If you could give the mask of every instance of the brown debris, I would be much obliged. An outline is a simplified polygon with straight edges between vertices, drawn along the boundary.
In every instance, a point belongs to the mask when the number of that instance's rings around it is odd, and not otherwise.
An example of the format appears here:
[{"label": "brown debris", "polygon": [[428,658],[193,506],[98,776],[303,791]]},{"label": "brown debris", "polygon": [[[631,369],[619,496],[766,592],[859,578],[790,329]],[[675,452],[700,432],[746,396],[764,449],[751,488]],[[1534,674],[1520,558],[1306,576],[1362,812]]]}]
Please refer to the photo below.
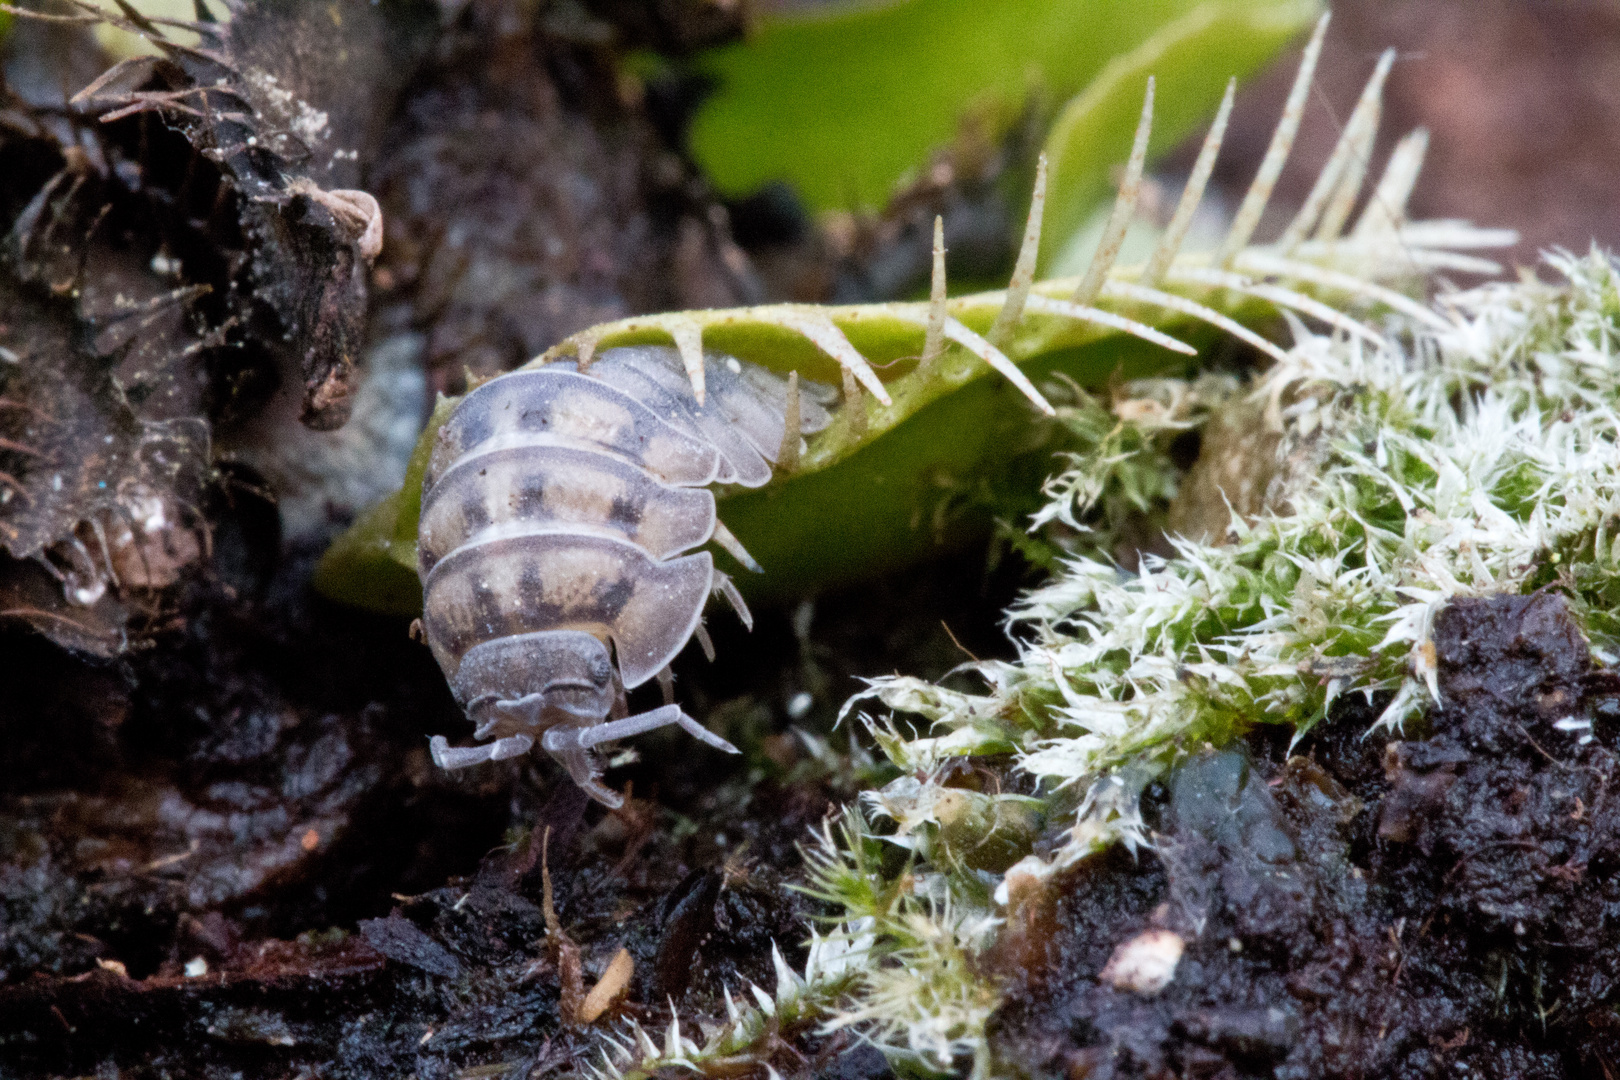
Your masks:
[{"label": "brown debris", "polygon": [[555,909],[548,857],[550,830],[548,825],[542,843],[543,910],[546,929],[546,947],[551,965],[558,973],[560,984],[559,1014],[565,1024],[574,1025],[590,1021],[582,1019],[582,1010],[586,999],[579,950],[562,927]]},{"label": "brown debris", "polygon": [[432,390],[460,393],[468,378],[485,378],[514,368],[568,335],[601,322],[640,312],[754,303],[761,297],[747,260],[730,240],[724,214],[687,164],[664,146],[642,105],[620,99],[617,73],[600,44],[558,10],[533,9],[507,0],[473,0],[440,35],[420,77],[404,95],[372,182],[382,208],[388,237],[379,265],[393,287],[388,300],[405,306],[404,318],[427,334],[427,365]]},{"label": "brown debris", "polygon": [[580,1004],[577,1013],[577,1022],[584,1024],[593,1023],[627,996],[634,971],[634,963],[627,949],[621,948],[614,955],[606,971]]},{"label": "brown debris", "polygon": [[152,113],[179,129],[198,153],[218,163],[225,181],[234,189],[239,227],[249,246],[243,318],[270,321],[260,340],[296,369],[305,388],[303,422],[318,429],[335,428],[347,419],[367,308],[366,271],[380,249],[382,226],[374,198],[359,189],[363,161],[372,162],[388,111],[423,47],[426,24],[357,0],[339,0],[323,21],[304,17],[302,9],[236,2],[230,23],[197,24],[206,46],[196,50],[175,48],[157,25],[124,24],[165,50],[162,58],[138,57],[113,67],[76,96],[72,104],[103,122]]}]

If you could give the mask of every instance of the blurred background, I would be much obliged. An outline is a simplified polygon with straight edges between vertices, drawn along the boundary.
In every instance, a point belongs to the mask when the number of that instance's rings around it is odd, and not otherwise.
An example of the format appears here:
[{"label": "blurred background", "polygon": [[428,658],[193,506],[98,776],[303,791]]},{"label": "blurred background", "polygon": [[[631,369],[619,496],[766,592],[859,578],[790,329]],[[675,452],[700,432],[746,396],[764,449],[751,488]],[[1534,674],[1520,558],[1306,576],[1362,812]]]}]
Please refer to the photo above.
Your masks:
[{"label": "blurred background", "polygon": [[[1335,3],[1311,103],[1278,194],[1297,205],[1332,148],[1333,138],[1383,49],[1394,46],[1400,53],[1384,93],[1385,109],[1375,176],[1395,139],[1417,125],[1432,132],[1428,158],[1411,201],[1414,218],[1458,217],[1518,229],[1521,240],[1508,259],[1528,266],[1542,249],[1559,246],[1582,252],[1593,239],[1611,249],[1620,243],[1620,4],[1588,0],[1341,0]],[[1297,46],[1240,90],[1216,180],[1239,192],[1259,161],[1299,60]],[[1193,140],[1165,164],[1165,171],[1188,168],[1198,146]]]}]

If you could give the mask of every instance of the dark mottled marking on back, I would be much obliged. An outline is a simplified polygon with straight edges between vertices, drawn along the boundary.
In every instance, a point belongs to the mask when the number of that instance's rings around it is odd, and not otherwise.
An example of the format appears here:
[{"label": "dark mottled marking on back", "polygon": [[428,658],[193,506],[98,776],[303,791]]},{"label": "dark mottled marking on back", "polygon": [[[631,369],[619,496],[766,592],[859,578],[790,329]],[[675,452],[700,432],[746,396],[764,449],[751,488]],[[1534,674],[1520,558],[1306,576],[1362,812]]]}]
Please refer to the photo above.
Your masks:
[{"label": "dark mottled marking on back", "polygon": [[539,406],[526,403],[519,407],[515,424],[512,430],[530,432],[541,432],[549,430],[552,426],[553,402],[549,401]]},{"label": "dark mottled marking on back", "polygon": [[518,589],[522,602],[520,613],[516,615],[524,632],[556,628],[567,619],[568,613],[564,605],[544,600],[545,586],[544,576],[538,561],[526,558],[518,575]]},{"label": "dark mottled marking on back", "polygon": [[464,449],[477,445],[490,437],[494,429],[494,421],[491,412],[492,397],[470,395],[451,417],[455,422],[451,429],[460,449]]},{"label": "dark mottled marking on back", "polygon": [[616,497],[612,501],[609,513],[609,522],[621,526],[626,533],[633,536],[643,516],[643,504],[638,500]]},{"label": "dark mottled marking on back", "polygon": [[[524,562],[518,576],[518,588],[526,603],[539,603],[544,590],[544,581],[542,571],[537,561],[530,559]],[[534,629],[546,629],[542,625]]]},{"label": "dark mottled marking on back", "polygon": [[480,578],[471,585],[475,617],[482,625],[493,629],[501,626],[503,621],[502,604],[500,598],[486,580]]},{"label": "dark mottled marking on back", "polygon": [[611,580],[598,580],[592,588],[592,597],[601,610],[606,621],[616,620],[635,593],[635,582],[626,576]]},{"label": "dark mottled marking on back", "polygon": [[538,476],[526,476],[519,483],[517,489],[511,496],[513,508],[519,518],[537,518],[541,516],[545,502],[545,486],[542,478]]},{"label": "dark mottled marking on back", "polygon": [[473,489],[465,494],[459,506],[463,525],[463,536],[469,537],[490,523],[490,517],[482,491],[477,485],[472,485]]}]

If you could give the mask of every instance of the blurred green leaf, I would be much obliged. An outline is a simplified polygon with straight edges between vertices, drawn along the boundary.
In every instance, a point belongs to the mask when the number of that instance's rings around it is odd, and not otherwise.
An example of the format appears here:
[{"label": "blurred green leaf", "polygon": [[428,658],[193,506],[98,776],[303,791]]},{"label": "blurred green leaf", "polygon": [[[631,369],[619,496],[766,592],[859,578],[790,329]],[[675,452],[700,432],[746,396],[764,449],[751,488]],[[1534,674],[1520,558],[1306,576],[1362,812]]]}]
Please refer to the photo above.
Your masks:
[{"label": "blurred green leaf", "polygon": [[[1170,32],[1173,40],[1157,47],[1166,57],[1158,70],[1167,122],[1160,145],[1166,146],[1215,106],[1227,77],[1248,72],[1308,19],[1317,7],[1311,0],[904,0],[880,5],[840,6],[830,14],[765,19],[749,41],[712,52],[700,64],[720,87],[695,116],[690,139],[694,154],[721,191],[740,195],[770,180],[789,180],[814,210],[880,205],[907,171],[921,165],[929,151],[951,142],[964,115],[976,111],[998,129],[1012,120],[1034,90],[1061,102],[1093,81],[1113,57],[1132,53]],[[1206,28],[1220,27],[1208,46],[1198,45]],[[1114,145],[1104,149],[1103,167],[1118,160]]]},{"label": "blurred green leaf", "polygon": [[1155,105],[1149,159],[1173,147],[1213,112],[1230,77],[1243,78],[1259,68],[1321,12],[1316,0],[1206,0],[1161,27],[1135,48],[1112,59],[1086,88],[1065,106],[1048,136],[1049,185],[1038,271],[1048,273],[1066,244],[1082,230],[1093,211],[1113,196],[1114,170],[1128,157],[1149,75],[1156,78]]}]

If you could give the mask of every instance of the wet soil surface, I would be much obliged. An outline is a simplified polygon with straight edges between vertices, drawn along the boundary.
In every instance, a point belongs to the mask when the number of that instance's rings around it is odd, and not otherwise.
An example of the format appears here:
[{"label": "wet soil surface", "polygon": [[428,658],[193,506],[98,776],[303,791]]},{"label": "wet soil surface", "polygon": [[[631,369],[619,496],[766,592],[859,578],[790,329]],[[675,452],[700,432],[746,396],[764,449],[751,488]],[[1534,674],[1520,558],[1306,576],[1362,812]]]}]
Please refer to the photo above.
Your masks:
[{"label": "wet soil surface", "polygon": [[[598,1032],[559,1021],[560,971],[545,947],[542,865],[550,874],[561,928],[577,946],[587,990],[622,947],[634,963],[627,1001],[617,1012],[661,1032],[672,1000],[684,1018],[724,1016],[720,987],[775,986],[772,945],[800,967],[807,919],[818,912],[790,886],[801,880],[800,846],[828,812],[883,775],[862,773],[823,753],[800,730],[845,742],[832,717],[870,667],[941,674],[965,657],[944,626],[966,627],[961,644],[987,656],[999,649],[993,619],[1022,581],[1012,564],[987,577],[979,554],[942,563],[877,589],[886,618],[873,618],[871,587],[789,610],[763,611],[752,635],[716,620],[717,662],[686,656],[675,666],[682,701],[745,751],[730,759],[676,733],[639,738],[606,780],[633,797],[616,813],[590,803],[563,774],[538,758],[447,776],[428,762],[426,735],[464,729],[432,657],[409,637],[404,621],[365,616],[322,601],[307,590],[308,559],[290,558],[195,591],[183,604],[184,629],[119,662],[71,661],[43,640],[14,632],[2,640],[21,677],[8,683],[0,745],[0,1075],[247,1076],[456,1076],[484,1067],[523,1076],[579,1065]],[[802,1033],[781,1055],[784,1071],[876,1067],[849,1042]],[[253,563],[222,529],[216,550],[221,566]]]},{"label": "wet soil surface", "polygon": [[[544,877],[588,989],[623,948],[633,967],[625,1001],[611,1017],[724,1016],[719,990],[774,985],[773,945],[800,966],[809,904],[793,889],[810,829],[874,778],[824,743],[859,676],[891,670],[937,677],[966,658],[944,623],[981,657],[1006,653],[997,618],[1026,578],[1015,560],[987,574],[982,546],[878,586],[760,614],[754,634],[715,619],[718,663],[685,657],[675,667],[682,704],[745,751],[738,760],[662,732],[620,750],[606,780],[633,797],[609,814],[539,759],[447,776],[429,762],[427,736],[468,734],[437,666],[401,620],[350,611],[313,595],[310,571],[328,540],[398,480],[433,393],[515,366],[574,330],[627,313],[764,299],[762,279],[732,238],[726,209],[678,149],[683,90],[619,80],[619,55],[646,43],[676,53],[741,33],[734,5],[339,2],[328,5],[239,4],[207,56],[181,51],[115,69],[83,26],[15,18],[0,55],[0,831],[0,1076],[358,1076],[536,1075],[577,1065],[597,1034],[561,1023],[559,958],[544,947]],[[791,1031],[771,1053],[800,1074],[885,1068],[846,1039]],[[822,292],[835,277],[832,251],[814,242],[798,264]],[[386,236],[379,255],[364,196],[374,190]],[[790,204],[790,234],[813,233]]]},{"label": "wet soil surface", "polygon": [[[1156,853],[1112,853],[1077,874],[1042,918],[1044,953],[1012,979],[1012,994],[996,1020],[998,1055],[1032,1074],[1090,1078],[1415,1077],[1568,1078],[1613,1076],[1620,1065],[1620,1026],[1612,1009],[1620,962],[1613,944],[1620,929],[1620,808],[1613,793],[1620,740],[1614,672],[1592,667],[1584,641],[1558,596],[1542,595],[1454,601],[1436,620],[1441,708],[1401,737],[1365,732],[1378,709],[1351,701],[1289,756],[1286,741],[1204,753],[1179,770],[1156,796]],[[1106,969],[1117,951],[1155,931],[1169,931],[1185,947],[1171,981],[1159,990]]]}]

